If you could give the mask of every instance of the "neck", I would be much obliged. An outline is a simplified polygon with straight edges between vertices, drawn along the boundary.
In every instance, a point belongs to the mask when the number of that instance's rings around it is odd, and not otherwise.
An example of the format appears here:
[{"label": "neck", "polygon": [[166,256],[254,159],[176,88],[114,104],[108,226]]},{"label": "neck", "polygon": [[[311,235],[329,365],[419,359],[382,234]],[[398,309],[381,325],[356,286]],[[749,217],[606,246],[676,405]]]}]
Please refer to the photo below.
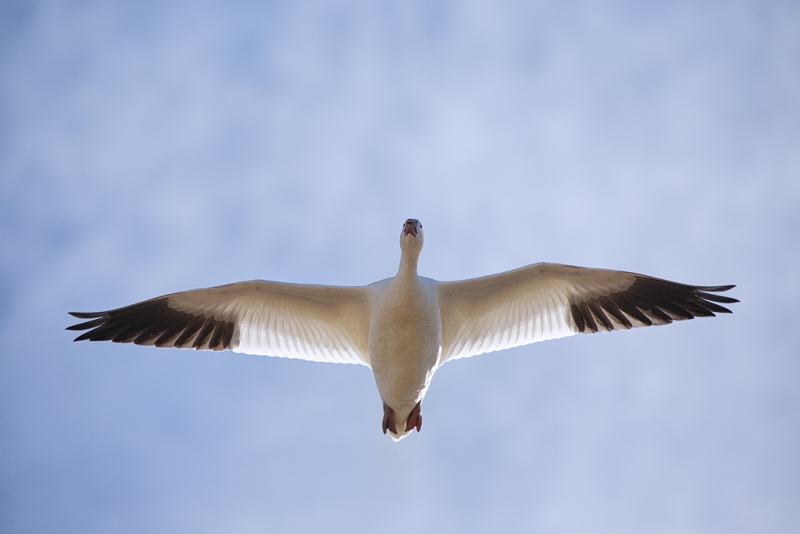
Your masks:
[{"label": "neck", "polygon": [[401,258],[398,274],[411,274],[416,275],[419,255],[418,253],[414,254],[409,252],[403,251]]}]

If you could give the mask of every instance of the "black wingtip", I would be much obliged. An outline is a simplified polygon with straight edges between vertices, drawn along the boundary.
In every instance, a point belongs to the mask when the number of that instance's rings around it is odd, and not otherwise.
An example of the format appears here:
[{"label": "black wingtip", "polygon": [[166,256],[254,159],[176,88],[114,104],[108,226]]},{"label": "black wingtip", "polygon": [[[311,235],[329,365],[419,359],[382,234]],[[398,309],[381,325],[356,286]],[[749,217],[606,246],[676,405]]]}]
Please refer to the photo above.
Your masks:
[{"label": "black wingtip", "polygon": [[75,331],[81,331],[86,330],[100,326],[102,326],[106,320],[105,316],[99,318],[75,324],[70,326],[66,328],[66,330]]},{"label": "black wingtip", "polygon": [[709,296],[703,295],[704,299],[722,303],[729,304],[739,303],[740,300],[730,297],[724,297],[717,295],[711,295]]},{"label": "black wingtip", "polygon": [[738,286],[734,285],[723,285],[721,286],[693,286],[698,290],[702,291],[721,292],[727,291]]},{"label": "black wingtip", "polygon": [[91,340],[93,331],[90,331],[80,335],[72,341],[77,342],[85,340]]},{"label": "black wingtip", "polygon": [[695,286],[695,294],[703,300],[703,306],[713,312],[730,314],[733,313],[730,309],[713,303],[732,304],[741,302],[736,298],[715,294],[720,292],[724,292],[736,287],[736,285],[733,285],[711,286]]},{"label": "black wingtip", "polygon": [[727,286],[692,286],[696,289],[700,291],[711,291],[715,293],[720,293],[724,291],[728,291],[736,287],[736,284],[732,284]]},{"label": "black wingtip", "polygon": [[723,286],[694,286],[695,293],[703,299],[714,302],[726,304],[731,304],[741,302],[737,299],[732,297],[716,294],[717,293],[727,291],[737,286],[734,285],[725,285]]},{"label": "black wingtip", "polygon": [[76,318],[81,319],[92,319],[102,317],[108,314],[110,312],[105,311],[103,312],[68,312],[68,314]]}]

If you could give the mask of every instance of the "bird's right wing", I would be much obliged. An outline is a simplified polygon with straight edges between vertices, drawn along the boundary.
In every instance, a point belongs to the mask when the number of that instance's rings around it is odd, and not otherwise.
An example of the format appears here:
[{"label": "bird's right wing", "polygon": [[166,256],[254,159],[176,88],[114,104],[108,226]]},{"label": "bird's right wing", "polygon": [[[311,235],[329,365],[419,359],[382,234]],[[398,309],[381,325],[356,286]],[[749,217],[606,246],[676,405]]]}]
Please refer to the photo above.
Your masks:
[{"label": "bird's right wing", "polygon": [[229,350],[251,354],[295,358],[316,361],[370,365],[367,351],[370,307],[368,289],[360,287],[313,286],[260,281],[251,281],[210,288],[174,293],[110,311],[89,313],[72,313],[76,318],[89,320],[72,326],[68,330],[89,330],[75,340],[109,341],[161,347],[192,348],[199,350]]},{"label": "bird's right wing", "polygon": [[595,333],[635,327],[667,324],[673,321],[703,316],[714,316],[714,312],[731,313],[728,309],[715,303],[735,303],[736,299],[710,293],[728,290],[734,286],[692,286],[628,272],[541,263],[495,275],[465,281],[437,283],[442,327],[442,353],[439,364],[451,360],[580,333]]}]

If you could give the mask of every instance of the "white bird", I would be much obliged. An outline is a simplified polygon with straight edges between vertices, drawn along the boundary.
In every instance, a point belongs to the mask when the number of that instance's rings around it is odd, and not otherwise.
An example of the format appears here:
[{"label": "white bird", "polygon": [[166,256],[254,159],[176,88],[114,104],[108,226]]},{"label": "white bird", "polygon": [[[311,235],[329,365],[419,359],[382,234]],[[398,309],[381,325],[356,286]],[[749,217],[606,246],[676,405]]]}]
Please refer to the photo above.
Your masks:
[{"label": "white bird", "polygon": [[170,294],[114,310],[91,313],[71,313],[74,317],[89,320],[72,326],[68,330],[88,331],[74,339],[220,351],[229,349],[235,352],[329,362],[362,364],[371,368],[384,406],[382,429],[396,441],[422,427],[421,404],[435,371],[447,361],[580,333],[593,333],[655,325],[731,311],[715,303],[736,303],[734,298],[714,294],[736,286],[691,286],[633,273],[542,263],[495,275],[456,282],[441,282],[417,275],[417,266],[424,239],[422,225],[417,219],[406,220],[400,236],[401,258],[397,275],[364,287],[311,286],[263,281],[252,281]]}]

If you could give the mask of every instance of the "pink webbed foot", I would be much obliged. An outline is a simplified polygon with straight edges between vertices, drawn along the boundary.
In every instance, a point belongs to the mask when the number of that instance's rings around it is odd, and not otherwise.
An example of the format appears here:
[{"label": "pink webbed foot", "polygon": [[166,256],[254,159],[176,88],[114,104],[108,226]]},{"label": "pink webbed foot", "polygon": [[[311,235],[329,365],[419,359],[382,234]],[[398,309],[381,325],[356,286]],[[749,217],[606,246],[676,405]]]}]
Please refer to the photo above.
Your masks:
[{"label": "pink webbed foot", "polygon": [[384,434],[386,434],[387,430],[391,431],[393,434],[397,434],[396,429],[395,419],[395,415],[394,410],[390,407],[384,402],[383,405],[384,411],[384,415],[382,423],[382,429]]},{"label": "pink webbed foot", "polygon": [[421,406],[421,400],[413,409],[410,414],[406,422],[406,432],[410,431],[411,429],[415,428],[419,434],[422,425]]}]

